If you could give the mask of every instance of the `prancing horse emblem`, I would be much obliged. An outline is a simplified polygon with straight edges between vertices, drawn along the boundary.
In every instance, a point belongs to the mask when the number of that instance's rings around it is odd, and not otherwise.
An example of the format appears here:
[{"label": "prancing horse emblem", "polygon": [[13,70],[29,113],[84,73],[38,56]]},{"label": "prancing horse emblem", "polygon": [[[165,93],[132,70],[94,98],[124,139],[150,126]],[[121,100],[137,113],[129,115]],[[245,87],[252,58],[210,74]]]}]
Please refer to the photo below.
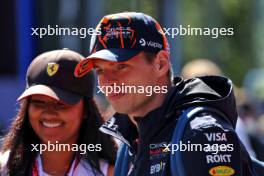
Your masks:
[{"label": "prancing horse emblem", "polygon": [[48,63],[47,70],[47,72],[49,76],[53,76],[58,70],[59,66],[59,64],[55,63]]}]

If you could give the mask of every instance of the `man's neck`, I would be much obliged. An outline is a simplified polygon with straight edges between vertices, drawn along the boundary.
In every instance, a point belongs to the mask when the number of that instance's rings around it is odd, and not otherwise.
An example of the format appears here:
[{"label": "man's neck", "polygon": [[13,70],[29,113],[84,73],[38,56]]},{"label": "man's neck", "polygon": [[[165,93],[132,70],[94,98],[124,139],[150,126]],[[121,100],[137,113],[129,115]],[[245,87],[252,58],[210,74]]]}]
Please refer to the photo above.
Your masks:
[{"label": "man's neck", "polygon": [[145,116],[151,111],[161,106],[163,103],[165,99],[167,94],[161,93],[160,94],[156,94],[156,95],[152,101],[151,101],[145,106],[141,108],[137,111],[127,115],[129,116],[129,117],[132,122],[137,126],[137,121],[136,123],[135,117],[137,118],[141,118],[141,117],[143,118]]}]

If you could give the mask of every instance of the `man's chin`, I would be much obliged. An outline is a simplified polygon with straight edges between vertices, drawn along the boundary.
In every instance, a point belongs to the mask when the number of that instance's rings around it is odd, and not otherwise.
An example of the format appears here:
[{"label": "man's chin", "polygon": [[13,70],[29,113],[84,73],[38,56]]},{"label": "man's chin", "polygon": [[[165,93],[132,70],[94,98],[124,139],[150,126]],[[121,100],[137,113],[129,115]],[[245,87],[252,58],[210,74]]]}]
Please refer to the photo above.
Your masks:
[{"label": "man's chin", "polygon": [[121,114],[128,114],[130,112],[128,108],[128,105],[127,107],[125,103],[121,104],[117,103],[119,104],[113,104],[111,103],[112,106],[115,111]]},{"label": "man's chin", "polygon": [[123,114],[127,114],[129,112],[121,108],[112,108],[118,113]]}]

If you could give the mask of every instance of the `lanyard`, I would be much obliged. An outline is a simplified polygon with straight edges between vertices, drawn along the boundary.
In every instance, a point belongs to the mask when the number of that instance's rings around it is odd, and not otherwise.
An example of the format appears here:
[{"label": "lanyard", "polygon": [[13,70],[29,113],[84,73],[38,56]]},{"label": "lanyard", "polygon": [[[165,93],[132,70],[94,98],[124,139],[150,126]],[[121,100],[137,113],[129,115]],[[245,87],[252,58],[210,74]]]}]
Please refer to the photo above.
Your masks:
[{"label": "lanyard", "polygon": [[[32,170],[32,176],[45,176],[44,173],[42,166],[41,158],[40,155],[38,155],[34,163]],[[75,157],[75,158],[69,170],[68,170],[66,175],[69,176],[74,176],[74,174],[76,170],[78,165],[79,165],[80,161],[80,157]]]}]

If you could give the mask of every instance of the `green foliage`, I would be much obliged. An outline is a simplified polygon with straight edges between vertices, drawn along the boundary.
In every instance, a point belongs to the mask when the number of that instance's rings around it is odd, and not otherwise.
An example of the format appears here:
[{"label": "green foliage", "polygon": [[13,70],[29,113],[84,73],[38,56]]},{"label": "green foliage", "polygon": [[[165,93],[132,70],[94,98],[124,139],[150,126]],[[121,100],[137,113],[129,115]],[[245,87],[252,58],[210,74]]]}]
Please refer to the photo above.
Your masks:
[{"label": "green foliage", "polygon": [[[253,44],[254,23],[253,16],[255,1],[247,0],[198,0],[178,0],[181,7],[176,8],[180,10],[179,23],[184,26],[190,25],[191,27],[208,28],[212,28],[216,27],[221,28],[234,28],[234,36],[220,36],[215,39],[209,36],[177,36],[174,40],[181,39],[183,64],[196,58],[207,58],[219,65],[225,75],[229,76],[236,85],[241,86],[244,77],[248,70],[257,65],[256,57],[254,53]],[[106,3],[106,13],[115,13],[125,11],[139,11],[150,15],[157,19],[162,12],[160,11],[163,1],[159,0],[130,0],[126,1],[122,0],[107,0]],[[176,15],[176,12],[171,12],[171,15]]]},{"label": "green foliage", "polygon": [[150,15],[155,17],[157,14],[157,10],[158,0],[146,0],[142,1],[138,0],[125,0],[127,1],[121,0],[107,0],[109,1],[105,1],[106,5],[106,12],[107,14],[116,13],[127,11],[131,11],[142,12]]},{"label": "green foliage", "polygon": [[217,27],[234,28],[234,36],[220,36],[216,39],[213,39],[207,36],[183,36],[183,53],[184,63],[196,58],[207,58],[217,63],[221,68],[224,74],[230,77],[236,84],[241,85],[244,77],[248,70],[257,64],[255,63],[252,45],[252,33],[254,29],[252,27],[252,7],[254,1],[246,0],[214,0],[216,1],[204,0],[197,1],[195,0],[191,0],[187,1],[182,1],[183,6],[182,15],[182,21],[185,24],[189,24],[193,27],[211,27],[209,28]]}]

